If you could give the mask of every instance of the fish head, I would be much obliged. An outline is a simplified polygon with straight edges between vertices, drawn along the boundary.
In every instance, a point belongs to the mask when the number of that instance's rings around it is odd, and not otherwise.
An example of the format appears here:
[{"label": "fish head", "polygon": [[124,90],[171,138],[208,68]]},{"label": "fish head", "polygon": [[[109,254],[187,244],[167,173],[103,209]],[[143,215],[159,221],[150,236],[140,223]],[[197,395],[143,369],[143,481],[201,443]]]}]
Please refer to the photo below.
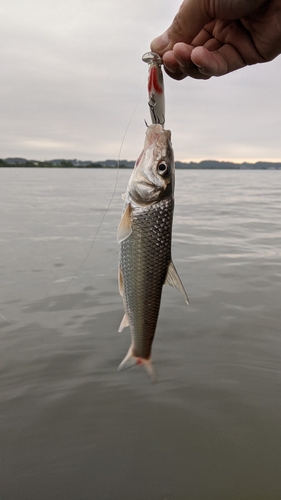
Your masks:
[{"label": "fish head", "polygon": [[173,197],[175,172],[174,161],[174,156],[171,141],[171,132],[168,130],[164,130],[163,126],[159,124],[152,124],[147,129],[143,151],[136,163],[128,184],[128,193],[132,201],[139,205],[148,205],[159,201],[167,197]]}]

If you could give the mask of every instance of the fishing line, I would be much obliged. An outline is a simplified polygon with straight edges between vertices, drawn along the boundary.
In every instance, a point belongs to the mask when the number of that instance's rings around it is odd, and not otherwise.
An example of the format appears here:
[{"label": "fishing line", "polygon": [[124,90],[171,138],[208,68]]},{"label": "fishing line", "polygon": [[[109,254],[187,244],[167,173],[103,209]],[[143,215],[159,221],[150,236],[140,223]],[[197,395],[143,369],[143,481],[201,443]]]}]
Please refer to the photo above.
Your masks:
[{"label": "fishing line", "polygon": [[76,277],[87,260],[92,250],[95,243],[101,227],[106,216],[108,212],[113,200],[117,189],[119,174],[120,164],[120,160],[121,154],[127,133],[132,121],[140,101],[143,92],[144,86],[147,80],[147,75],[144,79],[141,89],[134,108],[130,118],[124,132],[121,142],[117,159],[116,171],[115,182],[112,194],[108,204],[106,208],[98,225],[97,229],[90,247],[87,253],[82,262],[76,271],[63,291],[61,295],[65,294],[68,289]]},{"label": "fishing line", "polygon": [[8,323],[12,323],[6,318],[5,317],[2,313],[1,313],[0,312],[0,317],[5,321]]}]

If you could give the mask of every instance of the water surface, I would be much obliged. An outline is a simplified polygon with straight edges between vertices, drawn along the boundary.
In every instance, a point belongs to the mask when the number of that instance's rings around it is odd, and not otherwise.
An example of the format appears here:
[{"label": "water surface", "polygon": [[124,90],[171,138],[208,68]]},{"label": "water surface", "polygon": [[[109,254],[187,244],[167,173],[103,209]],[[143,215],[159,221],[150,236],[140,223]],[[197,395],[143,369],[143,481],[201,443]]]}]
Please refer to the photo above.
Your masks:
[{"label": "water surface", "polygon": [[188,308],[177,290],[165,286],[153,352],[153,360],[158,379],[156,386],[151,384],[144,370],[136,368],[120,373],[116,371],[130,344],[129,330],[116,333],[123,314],[117,283],[117,255],[116,230],[122,209],[121,194],[125,189],[130,171],[120,171],[115,196],[96,237],[97,230],[110,200],[116,179],[116,170],[89,170],[0,168],[0,264],[1,276],[0,313],[1,425],[0,446],[1,499],[18,500],[188,500],[279,500],[281,488],[280,462],[281,458],[281,337],[281,285],[281,171],[176,171],[176,202],[173,237],[173,259],[192,303]]}]

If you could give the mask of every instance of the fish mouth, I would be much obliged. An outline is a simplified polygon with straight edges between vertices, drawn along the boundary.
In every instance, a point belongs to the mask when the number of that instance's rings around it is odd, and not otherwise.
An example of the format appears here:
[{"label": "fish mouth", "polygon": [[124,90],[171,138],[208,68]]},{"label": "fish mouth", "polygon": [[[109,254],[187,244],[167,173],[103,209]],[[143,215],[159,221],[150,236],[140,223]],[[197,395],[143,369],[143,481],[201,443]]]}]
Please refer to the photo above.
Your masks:
[{"label": "fish mouth", "polygon": [[154,144],[155,144],[160,147],[164,145],[169,141],[171,137],[171,133],[169,130],[165,130],[161,124],[154,124],[149,126],[146,132],[146,140],[147,142],[145,146],[149,147]]}]

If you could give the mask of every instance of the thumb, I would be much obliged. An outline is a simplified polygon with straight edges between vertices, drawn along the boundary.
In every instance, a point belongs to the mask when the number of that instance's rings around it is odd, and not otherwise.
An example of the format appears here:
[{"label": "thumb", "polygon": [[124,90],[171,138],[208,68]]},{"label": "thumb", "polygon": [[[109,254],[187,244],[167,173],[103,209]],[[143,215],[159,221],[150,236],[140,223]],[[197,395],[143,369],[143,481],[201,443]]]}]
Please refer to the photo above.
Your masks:
[{"label": "thumb", "polygon": [[184,0],[170,27],[161,35],[153,40],[151,44],[151,50],[156,52],[162,56],[167,51],[172,49],[176,42],[181,42],[191,44],[192,41],[202,29],[211,19],[211,17],[205,8],[207,3],[203,0]]}]

